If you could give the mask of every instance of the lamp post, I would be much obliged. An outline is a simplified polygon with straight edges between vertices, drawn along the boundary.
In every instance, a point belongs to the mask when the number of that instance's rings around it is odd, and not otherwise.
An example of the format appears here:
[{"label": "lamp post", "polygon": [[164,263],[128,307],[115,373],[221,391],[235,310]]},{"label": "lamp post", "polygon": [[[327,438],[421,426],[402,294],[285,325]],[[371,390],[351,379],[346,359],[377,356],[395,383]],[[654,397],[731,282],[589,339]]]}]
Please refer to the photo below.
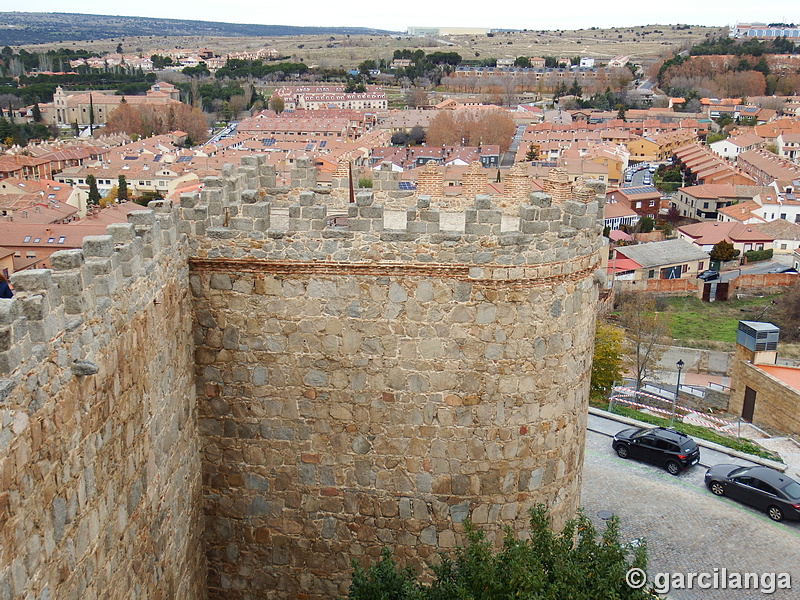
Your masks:
[{"label": "lamp post", "polygon": [[680,379],[681,373],[684,363],[680,358],[676,365],[678,370],[677,385],[675,395],[673,401],[670,422],[670,427],[672,427],[674,422],[675,412],[677,401],[678,401],[680,385]]}]

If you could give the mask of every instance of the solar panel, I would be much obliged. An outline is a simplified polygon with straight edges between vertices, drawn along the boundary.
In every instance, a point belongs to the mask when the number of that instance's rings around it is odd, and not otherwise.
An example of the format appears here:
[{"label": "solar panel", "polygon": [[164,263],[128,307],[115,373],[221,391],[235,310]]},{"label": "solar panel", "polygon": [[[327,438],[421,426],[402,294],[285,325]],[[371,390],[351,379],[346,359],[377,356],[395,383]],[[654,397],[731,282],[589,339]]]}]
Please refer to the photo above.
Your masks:
[{"label": "solar panel", "polygon": [[327,140],[324,140],[320,142],[319,146],[320,148],[324,148],[326,146],[327,142]]},{"label": "solar panel", "polygon": [[158,154],[154,156],[153,161],[154,162],[159,162],[162,157],[162,154]]},{"label": "solar panel", "polygon": [[313,150],[314,146],[314,144],[312,143],[307,143],[306,148],[305,146],[305,151],[308,151]]},{"label": "solar panel", "polygon": [[265,146],[270,146],[274,145],[276,141],[275,138],[262,138],[262,144]]},{"label": "solar panel", "polygon": [[626,194],[636,194],[658,192],[658,190],[653,186],[639,186],[637,187],[628,187],[622,188]]},{"label": "solar panel", "polygon": [[192,158],[191,156],[181,156],[180,158],[179,156],[176,162],[180,163],[181,162],[189,162],[193,159]]},{"label": "solar panel", "polygon": [[138,156],[126,156],[125,155],[124,160],[137,160],[138,158]]},{"label": "solar panel", "polygon": [[416,189],[416,185],[412,182],[404,181],[402,181],[398,183],[398,189],[400,190],[411,191]]}]

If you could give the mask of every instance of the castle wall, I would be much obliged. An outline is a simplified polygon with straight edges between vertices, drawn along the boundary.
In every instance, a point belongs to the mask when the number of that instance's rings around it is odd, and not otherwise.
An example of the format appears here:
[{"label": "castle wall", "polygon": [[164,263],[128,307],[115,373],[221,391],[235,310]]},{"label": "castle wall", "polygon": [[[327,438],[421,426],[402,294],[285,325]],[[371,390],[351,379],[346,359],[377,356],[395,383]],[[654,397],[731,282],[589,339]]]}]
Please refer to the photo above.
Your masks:
[{"label": "castle wall", "polygon": [[109,226],[109,235],[85,238],[82,250],[57,251],[52,257],[53,270],[21,271],[12,276],[16,298],[0,301],[0,598],[11,600],[162,599],[196,600],[205,597],[205,558],[201,550],[202,525],[199,451],[195,417],[192,345],[186,244],[178,241],[171,216],[145,211],[132,215],[132,223]]},{"label": "castle wall", "polygon": [[[199,424],[203,439],[209,598],[305,597],[330,598],[347,593],[351,559],[369,560],[389,545],[403,563],[422,566],[437,553],[463,543],[464,518],[501,535],[503,525],[524,529],[529,508],[541,501],[549,506],[557,526],[573,515],[578,506],[597,290],[595,271],[599,265],[600,231],[596,194],[555,178],[550,195],[531,194],[513,231],[503,232],[501,214],[484,195],[476,197],[465,215],[463,232],[442,232],[440,215],[423,195],[407,210],[405,223],[391,227],[371,193],[361,193],[350,207],[347,228],[326,228],[326,207],[313,192],[304,193],[289,208],[289,231],[270,230],[270,203],[247,190],[247,182],[228,179],[226,193],[212,181],[201,195],[181,198],[187,228],[206,231],[193,249],[191,284],[194,297]],[[230,196],[246,199],[240,206],[228,202]]]},{"label": "castle wall", "polygon": [[346,592],[351,558],[366,561],[390,545],[404,563],[422,566],[436,553],[462,543],[466,517],[500,536],[503,525],[524,528],[528,508],[541,501],[549,506],[557,527],[574,514],[578,505],[601,248],[601,217],[596,192],[555,169],[542,192],[519,197],[516,217],[484,195],[460,199],[458,219],[439,211],[429,195],[403,196],[400,210],[384,210],[382,200],[395,201],[393,188],[359,193],[347,209],[346,226],[331,226],[327,207],[333,195],[276,187],[275,169],[256,156],[205,180],[202,192],[182,195],[179,207],[160,200],[99,236],[85,238],[82,250],[55,252],[51,269],[14,274],[15,299],[0,301],[0,599],[155,599],[335,597]]}]

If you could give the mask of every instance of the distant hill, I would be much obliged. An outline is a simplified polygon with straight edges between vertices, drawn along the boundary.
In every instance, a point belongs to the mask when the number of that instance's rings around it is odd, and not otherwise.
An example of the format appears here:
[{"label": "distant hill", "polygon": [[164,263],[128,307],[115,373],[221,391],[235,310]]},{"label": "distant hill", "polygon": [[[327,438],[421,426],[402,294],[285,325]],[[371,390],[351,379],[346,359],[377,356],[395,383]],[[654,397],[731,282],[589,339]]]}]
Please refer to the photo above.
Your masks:
[{"label": "distant hill", "polygon": [[206,36],[229,37],[264,37],[310,35],[376,35],[398,33],[384,30],[354,27],[305,27],[274,25],[237,24],[217,22],[134,17],[54,13],[0,12],[0,46],[13,46],[74,41],[109,39],[133,36]]}]

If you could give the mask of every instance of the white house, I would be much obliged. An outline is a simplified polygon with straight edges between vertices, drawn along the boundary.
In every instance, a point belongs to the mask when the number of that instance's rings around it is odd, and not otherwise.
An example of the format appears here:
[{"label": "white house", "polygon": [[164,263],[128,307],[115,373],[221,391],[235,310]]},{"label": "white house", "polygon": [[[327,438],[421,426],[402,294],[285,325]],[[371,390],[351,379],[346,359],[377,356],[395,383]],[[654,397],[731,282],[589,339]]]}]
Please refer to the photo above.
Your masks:
[{"label": "white house", "polygon": [[579,65],[582,68],[594,68],[595,64],[595,59],[593,58],[585,57],[581,57]]},{"label": "white house", "polygon": [[714,142],[709,146],[714,153],[724,158],[731,159],[735,159],[741,153],[760,147],[764,143],[764,139],[759,136],[752,134],[744,134],[739,136],[725,139]]},{"label": "white house", "polygon": [[800,133],[782,132],[776,139],[776,144],[779,157],[780,156],[796,162],[800,159]]}]

